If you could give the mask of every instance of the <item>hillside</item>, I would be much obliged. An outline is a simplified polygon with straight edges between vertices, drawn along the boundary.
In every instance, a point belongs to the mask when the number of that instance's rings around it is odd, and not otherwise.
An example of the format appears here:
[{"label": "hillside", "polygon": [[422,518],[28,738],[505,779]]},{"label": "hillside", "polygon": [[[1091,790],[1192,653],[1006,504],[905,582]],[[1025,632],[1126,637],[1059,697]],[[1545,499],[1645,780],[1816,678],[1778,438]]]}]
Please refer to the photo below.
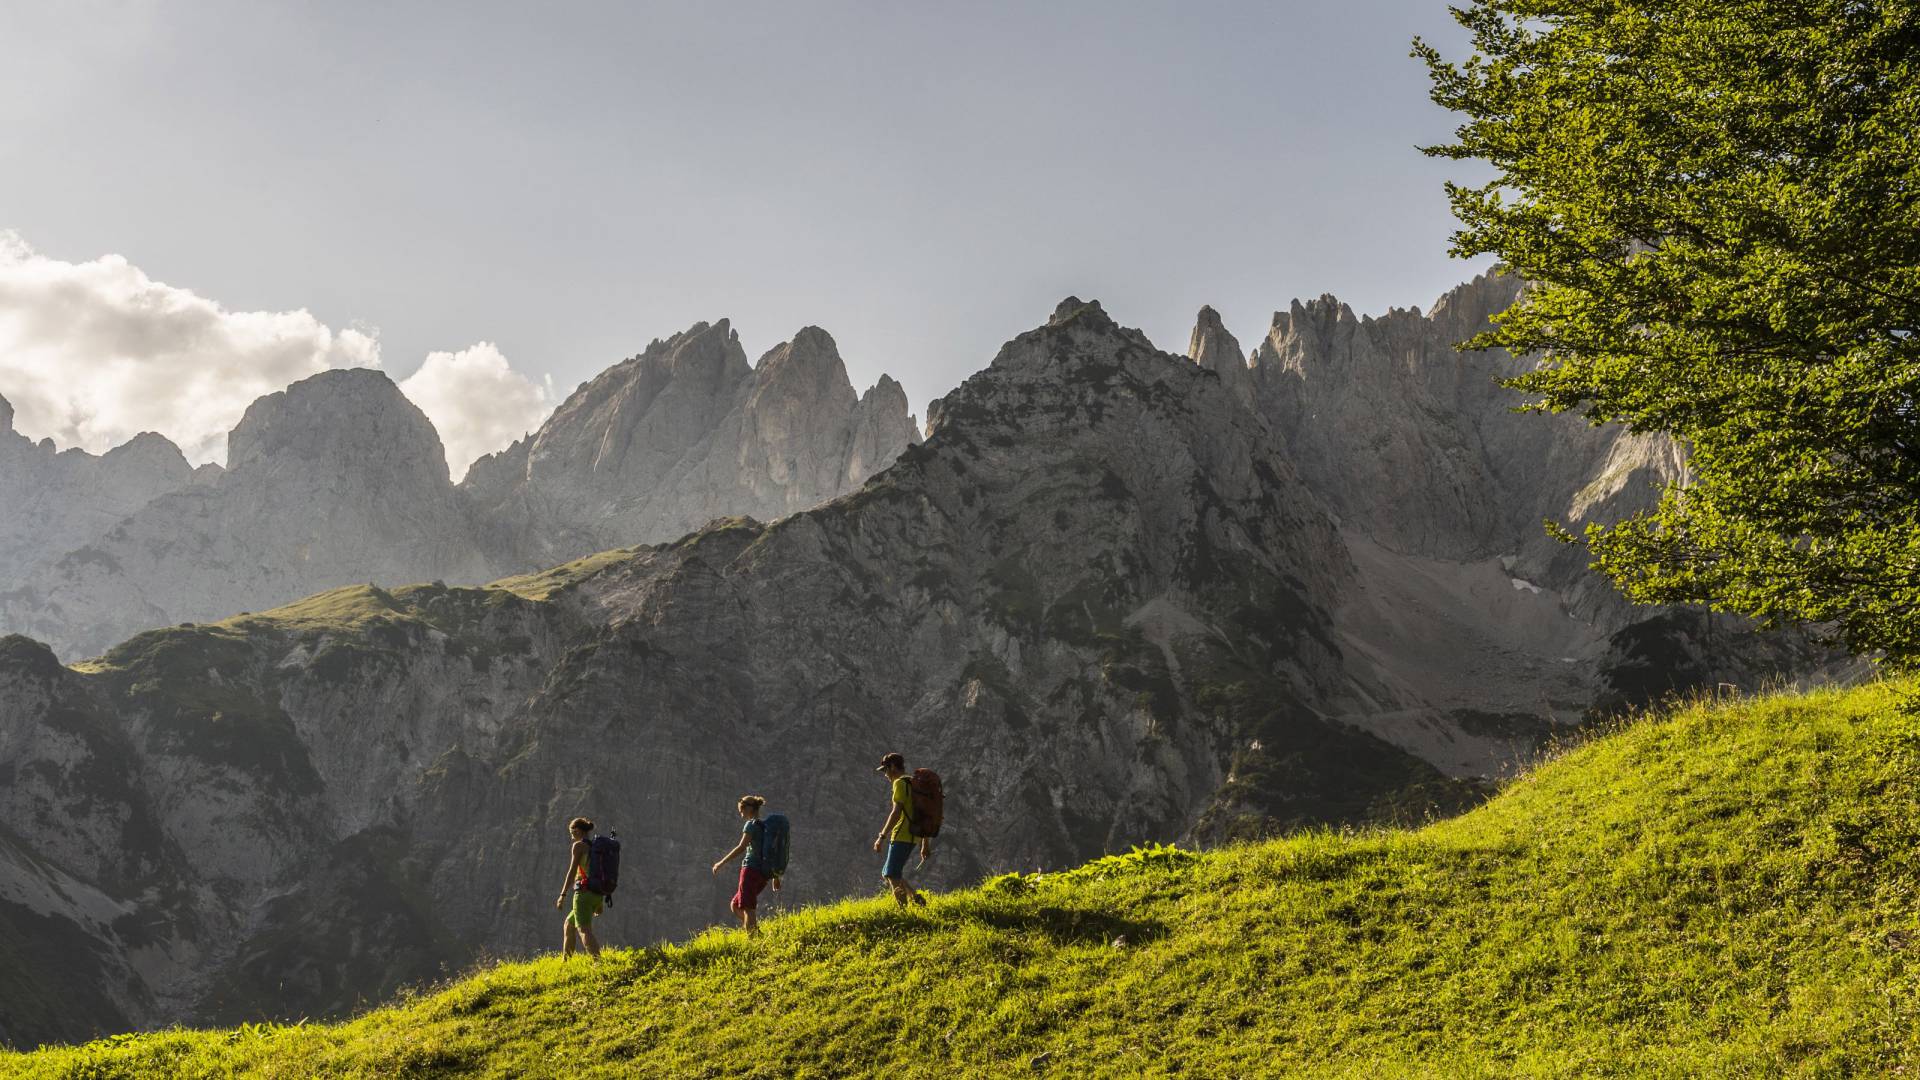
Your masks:
[{"label": "hillside", "polygon": [[[1551,590],[1516,582],[1496,557],[1469,564],[1395,550],[1339,524],[1289,463],[1280,433],[1214,368],[1157,350],[1093,303],[1070,299],[930,410],[929,436],[850,495],[776,520],[721,519],[669,544],[625,547],[487,587],[353,584],[277,609],[146,632],[71,667],[29,639],[0,636],[0,938],[29,942],[0,973],[0,998],[37,1005],[0,1011],[0,1041],[24,1045],[174,1025],[335,1016],[486,956],[523,955],[548,945],[552,830],[578,812],[617,830],[649,873],[630,885],[626,930],[636,940],[678,939],[708,924],[720,892],[699,853],[728,837],[732,801],[751,790],[804,817],[815,836],[858,835],[881,801],[870,763],[888,748],[939,768],[956,797],[955,831],[928,883],[947,890],[1011,868],[1058,867],[1156,840],[1214,844],[1305,828],[1403,822],[1466,807],[1545,734],[1579,720],[1623,668],[1615,632],[1575,619]],[[1642,648],[1649,694],[1664,680],[1758,682],[1801,665],[1764,653],[1741,674],[1732,636],[1685,634],[1700,648]],[[865,893],[874,869],[860,847],[825,844],[787,899],[812,904]],[[255,446],[324,434],[263,412]]]},{"label": "hillside", "polygon": [[[1529,773],[1474,812],[1414,830],[1305,835],[1193,856],[1166,850],[1100,860],[1069,873],[1000,877],[906,915],[875,899],[776,914],[759,942],[713,931],[683,945],[615,951],[598,967],[549,959],[500,965],[339,1024],[123,1036],[85,1046],[0,1057],[0,1073],[30,1077],[173,1075],[679,1076],[989,1075],[1887,1075],[1920,1066],[1915,876],[1920,867],[1920,728],[1908,683],[1690,708],[1614,732]],[[627,913],[616,907],[606,934],[618,939]],[[801,833],[801,853],[833,839]]]},{"label": "hillside", "polygon": [[[0,936],[64,941],[0,972],[0,994],[48,1003],[36,1013],[0,1012],[0,1040],[28,1043],[176,1024],[337,1015],[480,956],[524,954],[548,942],[549,824],[583,812],[617,830],[649,874],[629,884],[631,934],[678,938],[707,925],[715,886],[697,853],[727,834],[733,800],[751,789],[804,816],[822,836],[872,827],[875,755],[895,746],[939,767],[957,796],[956,835],[931,883],[953,887],[1008,868],[1069,865],[1133,843],[1355,820],[1470,800],[1476,792],[1380,740],[1322,720],[1311,702],[1339,691],[1326,611],[1347,568],[1330,527],[1246,410],[1233,407],[1216,378],[1076,300],[937,405],[931,436],[850,497],[769,523],[726,518],[671,544],[624,549],[488,588],[350,586],[275,610],[145,633],[71,669],[22,637],[0,642]],[[873,872],[862,850],[825,846],[790,900],[819,902],[864,892]]]}]

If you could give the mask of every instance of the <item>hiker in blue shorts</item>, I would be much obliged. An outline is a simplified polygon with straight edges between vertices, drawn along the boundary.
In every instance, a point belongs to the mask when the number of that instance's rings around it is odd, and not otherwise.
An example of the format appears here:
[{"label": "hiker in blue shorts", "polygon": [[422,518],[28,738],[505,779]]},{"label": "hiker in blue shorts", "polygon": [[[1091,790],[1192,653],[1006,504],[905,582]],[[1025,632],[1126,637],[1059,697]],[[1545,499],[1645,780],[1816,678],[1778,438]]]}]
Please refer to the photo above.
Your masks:
[{"label": "hiker in blue shorts", "polygon": [[904,908],[910,903],[926,906],[927,900],[912,887],[905,877],[907,861],[917,845],[922,848],[922,864],[931,854],[931,840],[917,842],[912,826],[912,795],[903,756],[895,751],[885,755],[875,771],[884,775],[891,787],[890,810],[880,834],[874,839],[874,852],[885,852],[882,875],[891,888],[897,903]]}]

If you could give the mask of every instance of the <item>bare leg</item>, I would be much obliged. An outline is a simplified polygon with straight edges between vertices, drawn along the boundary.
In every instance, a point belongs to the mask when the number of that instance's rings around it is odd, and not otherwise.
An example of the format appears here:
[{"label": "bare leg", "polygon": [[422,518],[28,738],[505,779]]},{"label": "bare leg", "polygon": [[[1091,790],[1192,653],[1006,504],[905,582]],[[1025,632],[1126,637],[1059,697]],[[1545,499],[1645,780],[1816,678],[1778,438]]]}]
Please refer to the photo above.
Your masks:
[{"label": "bare leg", "polygon": [[742,907],[736,903],[732,903],[729,910],[741,920],[742,929],[750,936],[757,933],[757,920],[755,910]]},{"label": "bare leg", "polygon": [[906,895],[908,901],[915,905],[926,906],[927,901],[921,893],[912,887],[908,880],[903,875],[899,882]]},{"label": "bare leg", "polygon": [[576,936],[576,929],[570,918],[563,923],[563,960],[569,959],[575,950]]},{"label": "bare leg", "polygon": [[579,933],[584,945],[585,949],[589,956],[597,962],[600,950],[595,933],[589,927],[581,929]]},{"label": "bare leg", "polygon": [[925,904],[924,900],[911,886],[904,876],[895,878],[887,878],[898,906],[904,907],[912,903]]}]

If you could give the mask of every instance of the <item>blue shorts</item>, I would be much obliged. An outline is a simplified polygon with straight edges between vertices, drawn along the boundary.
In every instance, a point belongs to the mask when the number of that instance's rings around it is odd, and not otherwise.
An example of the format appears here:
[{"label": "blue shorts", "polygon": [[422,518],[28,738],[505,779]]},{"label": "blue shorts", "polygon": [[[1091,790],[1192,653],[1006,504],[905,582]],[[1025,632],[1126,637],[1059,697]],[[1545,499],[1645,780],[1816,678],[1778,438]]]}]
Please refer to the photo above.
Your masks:
[{"label": "blue shorts", "polygon": [[882,872],[883,878],[895,879],[904,877],[908,860],[916,846],[915,842],[892,841],[888,844]]}]

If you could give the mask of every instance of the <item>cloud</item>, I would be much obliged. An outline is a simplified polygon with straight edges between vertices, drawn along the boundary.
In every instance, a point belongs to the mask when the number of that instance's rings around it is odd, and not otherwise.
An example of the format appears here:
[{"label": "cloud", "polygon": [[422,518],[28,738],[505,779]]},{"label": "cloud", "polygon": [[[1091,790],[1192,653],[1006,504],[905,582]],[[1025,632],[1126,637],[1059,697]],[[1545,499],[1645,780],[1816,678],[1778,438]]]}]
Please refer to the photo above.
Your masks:
[{"label": "cloud", "polygon": [[554,397],[551,385],[539,385],[513,369],[506,358],[493,343],[482,342],[456,353],[431,352],[420,369],[399,384],[401,390],[432,420],[445,445],[450,471],[457,481],[479,456],[505,447],[514,440],[537,428],[552,410]]},{"label": "cloud", "polygon": [[[118,254],[74,264],[39,255],[15,233],[0,230],[0,394],[15,407],[14,429],[35,438],[51,437],[57,445],[103,452],[143,431],[157,431],[176,442],[192,462],[225,461],[227,433],[254,400],[328,368],[381,366],[377,331],[357,329],[334,331],[307,312],[234,312],[191,291],[155,281]],[[478,456],[501,448],[538,425],[552,409],[554,391],[515,372],[495,345],[483,342],[458,352],[435,352],[399,387],[429,416],[440,434],[456,479]]]},{"label": "cloud", "polygon": [[15,406],[15,429],[36,438],[51,436],[57,445],[102,452],[142,431],[156,431],[175,441],[194,463],[225,459],[225,435],[255,398],[331,367],[380,366],[377,333],[358,329],[333,331],[308,312],[233,312],[191,291],[155,281],[117,254],[73,264],[39,255],[14,233],[0,231],[0,393]]}]

